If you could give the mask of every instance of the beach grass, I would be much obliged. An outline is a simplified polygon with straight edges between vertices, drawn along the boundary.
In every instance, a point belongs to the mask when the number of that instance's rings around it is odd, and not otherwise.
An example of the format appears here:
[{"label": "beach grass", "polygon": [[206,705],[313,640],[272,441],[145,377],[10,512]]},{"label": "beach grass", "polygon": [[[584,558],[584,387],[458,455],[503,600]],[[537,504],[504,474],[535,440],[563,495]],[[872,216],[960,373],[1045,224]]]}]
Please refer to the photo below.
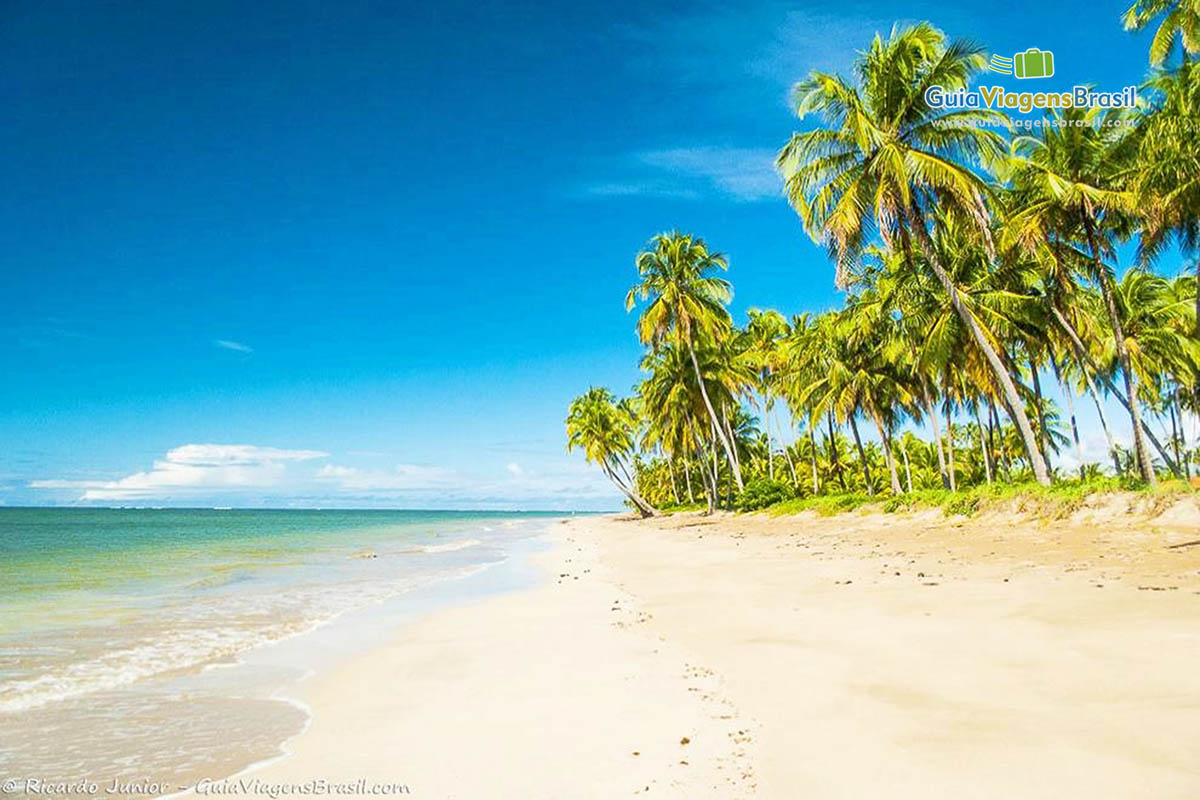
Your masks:
[{"label": "beach grass", "polygon": [[1153,488],[1131,480],[1101,476],[1082,481],[1061,481],[1045,487],[1033,481],[1021,483],[997,483],[953,491],[946,489],[925,489],[898,496],[880,497],[854,492],[789,499],[767,507],[764,512],[775,517],[811,511],[825,517],[852,511],[870,510],[891,513],[939,508],[948,516],[960,515],[969,516],[991,510],[1015,511],[1042,519],[1062,519],[1085,505],[1088,501],[1103,495],[1124,494],[1147,505],[1149,511],[1161,508],[1184,496],[1196,494],[1196,489],[1181,480],[1163,481]]}]

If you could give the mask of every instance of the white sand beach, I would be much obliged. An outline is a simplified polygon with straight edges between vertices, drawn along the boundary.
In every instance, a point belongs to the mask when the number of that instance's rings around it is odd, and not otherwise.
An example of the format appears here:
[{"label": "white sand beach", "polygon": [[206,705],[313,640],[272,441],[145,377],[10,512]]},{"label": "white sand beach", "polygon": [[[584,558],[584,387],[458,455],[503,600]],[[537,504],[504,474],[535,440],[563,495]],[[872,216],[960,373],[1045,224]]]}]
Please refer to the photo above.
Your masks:
[{"label": "white sand beach", "polygon": [[1040,522],[1012,514],[946,519],[941,513],[683,517],[643,522],[612,518],[581,518],[553,527],[554,549],[538,557],[548,577],[539,587],[441,611],[304,687],[314,717],[310,729],[289,744],[293,753],[246,776],[266,782],[337,781],[401,782],[414,796],[434,798],[600,798],[634,796],[681,798],[1062,798],[1195,798],[1200,791],[1200,544],[1196,501],[1185,500],[1163,513],[1128,512],[1121,497],[1095,501],[1068,520]]}]

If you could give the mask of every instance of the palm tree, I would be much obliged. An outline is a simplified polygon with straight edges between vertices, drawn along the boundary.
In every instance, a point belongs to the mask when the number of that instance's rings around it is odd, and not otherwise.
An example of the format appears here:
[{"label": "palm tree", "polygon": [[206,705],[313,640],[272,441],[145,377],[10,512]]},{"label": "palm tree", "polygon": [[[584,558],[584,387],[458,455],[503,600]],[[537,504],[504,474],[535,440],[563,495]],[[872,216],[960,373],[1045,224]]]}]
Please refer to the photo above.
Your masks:
[{"label": "palm tree", "polygon": [[744,335],[747,340],[747,355],[756,371],[755,380],[762,402],[767,454],[767,471],[769,479],[774,480],[774,462],[770,428],[771,414],[774,405],[773,378],[781,365],[782,353],[780,342],[787,330],[787,321],[778,311],[770,310],[749,309],[749,318]]},{"label": "palm tree", "polygon": [[878,34],[856,64],[857,86],[837,76],[815,71],[795,88],[795,107],[800,119],[819,113],[825,126],[794,135],[776,158],[789,198],[812,238],[829,246],[837,260],[836,284],[844,287],[849,267],[860,255],[871,232],[876,230],[887,245],[898,244],[901,251],[909,255],[914,240],[1000,385],[1009,412],[1019,428],[1038,482],[1048,486],[1050,478],[1013,379],[997,352],[993,337],[962,302],[958,289],[935,250],[928,217],[937,209],[960,214],[973,222],[981,239],[990,242],[984,182],[972,168],[1000,155],[1003,140],[985,125],[1002,122],[1000,113],[981,109],[934,111],[925,100],[926,89],[937,84],[950,91],[966,87],[972,75],[985,66],[983,50],[961,39],[947,43],[945,35],[926,22],[909,27],[895,27],[886,41]]},{"label": "palm tree", "polygon": [[1185,60],[1188,54],[1200,52],[1200,4],[1194,0],[1135,0],[1122,17],[1125,29],[1133,31],[1144,30],[1154,19],[1163,18],[1152,39],[1149,58],[1152,65],[1161,66],[1169,55],[1177,39],[1181,42]]},{"label": "palm tree", "polygon": [[584,394],[574,399],[570,405],[566,422],[568,441],[567,450],[582,449],[588,461],[600,465],[605,474],[638,510],[642,517],[656,516],[659,512],[637,493],[627,460],[633,452],[636,426],[632,409],[626,404],[616,402],[611,392],[605,388],[593,387]]},{"label": "palm tree", "polygon": [[1024,208],[1013,216],[1012,223],[1018,228],[1047,230],[1066,242],[1079,238],[1085,247],[1092,279],[1100,287],[1113,335],[1133,430],[1134,445],[1143,479],[1152,486],[1157,481],[1144,435],[1138,398],[1138,377],[1131,365],[1115,297],[1113,271],[1105,261],[1105,254],[1111,252],[1105,229],[1113,229],[1123,222],[1121,216],[1135,211],[1135,195],[1120,186],[1122,171],[1126,169],[1128,148],[1119,126],[1106,124],[1120,120],[1114,112],[1097,109],[1056,110],[1051,118],[1056,124],[1042,126],[1040,136],[1015,137],[1007,167]]},{"label": "palm tree", "polygon": [[677,232],[658,234],[650,242],[652,248],[639,254],[636,260],[640,281],[626,293],[626,310],[631,310],[641,301],[649,301],[638,319],[637,330],[641,343],[656,347],[669,340],[689,355],[697,379],[698,387],[714,433],[724,449],[739,490],[744,486],[731,442],[711,401],[696,358],[696,348],[699,339],[716,340],[730,331],[731,321],[726,307],[732,298],[731,285],[724,279],[713,275],[714,270],[727,270],[727,261],[723,255],[709,251],[703,239]]},{"label": "palm tree", "polygon": [[[1200,66],[1188,61],[1173,71],[1156,75],[1146,84],[1150,95],[1155,98],[1147,111],[1139,117],[1137,167],[1133,174],[1133,189],[1141,208],[1145,209],[1146,223],[1141,231],[1140,256],[1143,262],[1151,261],[1160,253],[1169,236],[1174,233],[1185,254],[1195,255],[1200,249],[1200,125]],[[1197,323],[1194,334],[1200,339],[1200,296],[1195,303]],[[1196,278],[1200,281],[1200,257],[1194,263]]]}]

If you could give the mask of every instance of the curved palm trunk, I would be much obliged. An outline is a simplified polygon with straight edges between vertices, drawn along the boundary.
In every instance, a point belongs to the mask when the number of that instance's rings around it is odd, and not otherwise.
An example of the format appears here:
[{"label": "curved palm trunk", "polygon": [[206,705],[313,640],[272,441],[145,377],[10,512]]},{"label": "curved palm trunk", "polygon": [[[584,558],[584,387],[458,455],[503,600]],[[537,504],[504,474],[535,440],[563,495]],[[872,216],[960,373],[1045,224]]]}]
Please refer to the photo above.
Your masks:
[{"label": "curved palm trunk", "polygon": [[610,464],[602,461],[601,466],[608,477],[638,510],[643,518],[659,516],[660,512],[646,501],[633,489],[625,485],[618,477]]},{"label": "curved palm trunk", "polygon": [[689,503],[695,503],[694,495],[688,461],[686,457],[683,457],[682,463],[688,500]]},{"label": "curved palm trunk", "polygon": [[1132,368],[1122,325],[1118,314],[1111,280],[1102,262],[1092,221],[1089,213],[1083,212],[1083,219],[1088,243],[1113,332],[1117,354],[1124,380],[1125,392],[1128,399],[1127,407],[1131,417],[1135,453],[1143,479],[1151,486],[1156,486],[1157,480],[1151,458],[1144,438],[1140,408],[1137,398],[1138,382],[1137,374]]},{"label": "curved palm trunk", "polygon": [[862,469],[867,494],[873,497],[874,493],[869,466],[865,454],[855,419],[856,414],[852,413],[849,420],[860,461],[861,471]]},{"label": "curved palm trunk", "polygon": [[[1132,419],[1133,413],[1127,399],[1098,366],[1087,351],[1074,329],[1057,308],[1051,308],[1052,314],[1062,330],[1067,333],[1075,350],[1081,368],[1098,408],[1101,401],[1087,369],[1092,370],[1105,386],[1130,413]],[[1170,457],[1163,446],[1148,425],[1142,420],[1140,429],[1155,448],[1173,474],[1183,477],[1179,467]],[[1115,443],[1109,434],[1110,452],[1114,453],[1114,460],[1118,462],[1118,473],[1123,472],[1116,457]],[[1103,411],[1101,417],[1103,422]],[[1106,435],[1108,430],[1106,425]]]},{"label": "curved palm trunk", "polygon": [[962,302],[957,289],[937,254],[928,231],[918,209],[910,207],[905,209],[909,225],[915,234],[921,248],[939,281],[947,292],[952,306],[980,348],[1001,388],[1027,451],[1035,477],[1040,484],[1050,486],[1050,477],[1037,445],[1035,437],[1014,382],[982,328]]},{"label": "curved palm trunk", "polygon": [[720,429],[715,411],[709,397],[698,363],[694,348],[689,345],[688,350],[703,401],[711,421],[731,465],[734,477],[739,490],[743,488],[743,484],[741,474],[735,462],[731,444]]}]

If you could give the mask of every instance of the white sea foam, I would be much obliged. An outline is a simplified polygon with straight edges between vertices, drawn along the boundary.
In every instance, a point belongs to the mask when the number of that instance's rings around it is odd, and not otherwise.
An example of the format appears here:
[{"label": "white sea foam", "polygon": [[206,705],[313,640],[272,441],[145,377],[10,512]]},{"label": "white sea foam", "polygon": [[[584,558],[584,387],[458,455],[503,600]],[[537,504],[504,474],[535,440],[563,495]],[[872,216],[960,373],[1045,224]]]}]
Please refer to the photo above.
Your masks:
[{"label": "white sea foam", "polygon": [[[155,630],[140,635],[121,646],[89,654],[73,662],[48,665],[39,676],[0,683],[0,713],[14,713],[101,691],[119,689],[143,679],[231,661],[247,650],[302,634],[327,624],[348,611],[375,605],[416,588],[442,580],[467,577],[491,565],[477,565],[391,580],[357,580],[327,585],[309,584],[263,594],[234,595],[180,607],[156,621]],[[478,544],[477,540],[464,540],[442,546],[451,550]]]},{"label": "white sea foam", "polygon": [[432,553],[451,552],[481,545],[484,543],[480,540],[471,538],[453,541],[435,545],[429,545],[417,548],[417,552]]}]

